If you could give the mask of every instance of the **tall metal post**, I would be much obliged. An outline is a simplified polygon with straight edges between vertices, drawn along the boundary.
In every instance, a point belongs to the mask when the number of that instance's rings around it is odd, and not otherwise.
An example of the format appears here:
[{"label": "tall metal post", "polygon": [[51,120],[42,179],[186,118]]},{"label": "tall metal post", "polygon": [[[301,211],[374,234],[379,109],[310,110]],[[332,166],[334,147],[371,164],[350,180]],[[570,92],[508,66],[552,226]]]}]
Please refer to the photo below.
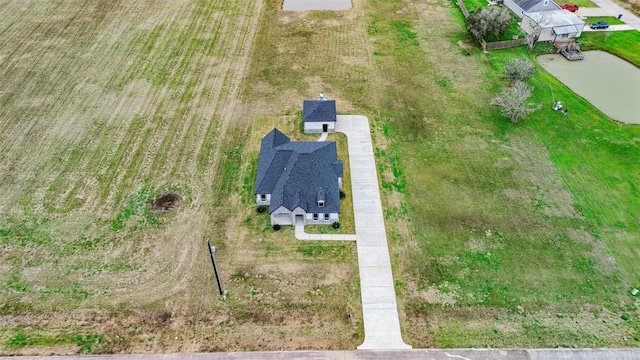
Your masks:
[{"label": "tall metal post", "polygon": [[211,241],[207,240],[207,243],[210,254],[211,259],[219,290],[221,296],[224,296],[224,292],[221,281],[219,275],[216,262],[215,259],[214,254],[216,250],[215,246],[211,246],[210,242]]}]

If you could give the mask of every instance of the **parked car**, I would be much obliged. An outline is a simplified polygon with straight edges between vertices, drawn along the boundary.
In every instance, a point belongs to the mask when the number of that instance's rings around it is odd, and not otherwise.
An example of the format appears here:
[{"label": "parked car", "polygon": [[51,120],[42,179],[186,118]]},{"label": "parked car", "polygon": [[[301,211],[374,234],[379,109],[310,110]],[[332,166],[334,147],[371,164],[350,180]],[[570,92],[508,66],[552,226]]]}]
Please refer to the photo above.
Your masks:
[{"label": "parked car", "polygon": [[591,24],[590,27],[592,29],[606,29],[609,27],[609,23],[605,21],[599,21]]},{"label": "parked car", "polygon": [[579,10],[579,7],[573,4],[569,3],[561,5],[560,4],[560,8],[563,9],[573,12],[574,12]]}]

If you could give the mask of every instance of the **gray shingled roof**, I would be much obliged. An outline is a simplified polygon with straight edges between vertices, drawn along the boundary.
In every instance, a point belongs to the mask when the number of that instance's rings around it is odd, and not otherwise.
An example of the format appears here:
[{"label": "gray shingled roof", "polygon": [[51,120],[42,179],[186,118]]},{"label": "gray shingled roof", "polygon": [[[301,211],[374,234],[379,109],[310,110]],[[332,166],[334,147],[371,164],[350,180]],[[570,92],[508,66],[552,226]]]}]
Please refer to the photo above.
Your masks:
[{"label": "gray shingled roof", "polygon": [[[271,194],[270,213],[282,205],[291,211],[299,206],[309,213],[340,213],[340,204],[338,178],[343,176],[343,162],[337,158],[337,148],[335,142],[293,142],[281,132],[275,128],[262,139],[254,194]],[[324,197],[325,206],[321,208],[317,206],[318,196]]]},{"label": "gray shingled roof", "polygon": [[335,100],[305,100],[303,103],[303,122],[317,122],[336,121],[336,104]]},{"label": "gray shingled roof", "polygon": [[556,10],[560,9],[558,5],[553,1],[548,1],[546,5],[544,0],[514,0],[512,1],[526,12]]},{"label": "gray shingled roof", "polygon": [[[525,14],[543,28],[556,27],[566,27],[577,26],[584,24],[583,20],[573,13],[565,10],[554,10],[556,11],[534,12]],[[575,27],[568,33],[577,33],[578,31]],[[556,32],[557,34],[561,34],[561,32]]]}]

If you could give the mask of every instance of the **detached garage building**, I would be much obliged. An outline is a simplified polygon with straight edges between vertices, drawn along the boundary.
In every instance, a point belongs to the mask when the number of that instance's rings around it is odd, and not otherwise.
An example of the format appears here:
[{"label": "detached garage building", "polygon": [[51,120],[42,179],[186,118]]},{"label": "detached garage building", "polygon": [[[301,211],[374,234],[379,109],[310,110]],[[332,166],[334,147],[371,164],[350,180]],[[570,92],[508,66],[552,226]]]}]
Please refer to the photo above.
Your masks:
[{"label": "detached garage building", "polygon": [[337,117],[336,112],[336,104],[335,100],[326,100],[321,93],[319,100],[305,100],[303,104],[303,111],[304,133],[310,134],[311,133],[323,133],[321,132],[335,133],[335,126]]}]

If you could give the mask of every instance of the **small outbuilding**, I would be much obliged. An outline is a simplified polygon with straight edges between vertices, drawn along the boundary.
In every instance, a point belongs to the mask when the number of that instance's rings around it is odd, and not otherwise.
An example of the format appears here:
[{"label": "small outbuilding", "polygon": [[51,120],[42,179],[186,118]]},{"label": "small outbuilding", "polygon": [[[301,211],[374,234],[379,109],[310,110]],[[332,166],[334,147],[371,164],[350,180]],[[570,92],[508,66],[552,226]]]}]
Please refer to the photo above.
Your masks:
[{"label": "small outbuilding", "polygon": [[324,132],[333,133],[335,132],[335,126],[337,118],[336,108],[336,104],[335,100],[328,100],[324,98],[323,94],[321,94],[318,100],[305,100],[303,103],[303,113],[304,133],[310,134],[311,133],[320,133]]},{"label": "small outbuilding", "polygon": [[337,158],[337,150],[336,143],[332,141],[312,142],[293,142],[279,130],[275,128],[262,138],[259,158],[255,188],[256,201],[258,205],[268,205],[272,225],[294,225],[297,219],[302,220],[304,224],[329,224],[339,221],[340,207],[340,191],[343,175],[343,162]]}]

